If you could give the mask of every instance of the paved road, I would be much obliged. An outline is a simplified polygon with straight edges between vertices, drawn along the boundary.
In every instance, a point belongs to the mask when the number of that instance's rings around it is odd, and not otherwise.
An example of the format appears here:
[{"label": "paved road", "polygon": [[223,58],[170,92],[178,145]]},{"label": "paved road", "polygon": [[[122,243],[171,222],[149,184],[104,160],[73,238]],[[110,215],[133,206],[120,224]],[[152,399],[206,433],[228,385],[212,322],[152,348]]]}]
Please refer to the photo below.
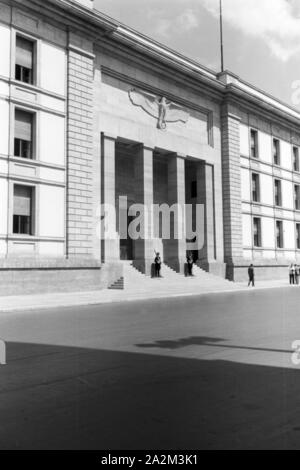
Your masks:
[{"label": "paved road", "polygon": [[293,366],[291,360],[291,343],[300,337],[300,288],[288,288],[276,290],[259,291],[153,301],[18,313],[0,314],[0,337],[7,341],[8,364],[0,367],[0,449],[192,449],[237,448],[300,448],[300,367]]}]

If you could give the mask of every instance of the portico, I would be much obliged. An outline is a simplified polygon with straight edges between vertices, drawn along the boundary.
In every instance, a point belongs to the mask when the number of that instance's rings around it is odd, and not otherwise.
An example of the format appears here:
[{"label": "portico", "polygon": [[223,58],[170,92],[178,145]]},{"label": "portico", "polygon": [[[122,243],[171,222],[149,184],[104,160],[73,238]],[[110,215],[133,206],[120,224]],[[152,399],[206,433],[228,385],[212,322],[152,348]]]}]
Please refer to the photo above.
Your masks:
[{"label": "portico", "polygon": [[[177,272],[184,274],[187,252],[192,241],[197,241],[198,245],[193,252],[194,259],[202,267],[208,270],[210,265],[217,262],[216,226],[215,222],[214,167],[202,160],[198,160],[181,153],[166,150],[109,134],[101,133],[101,163],[102,203],[113,205],[115,209],[115,216],[106,217],[109,236],[102,235],[102,262],[106,263],[127,260],[132,260],[134,266],[145,274],[150,274],[155,252],[159,252],[163,261]],[[187,231],[187,226],[195,232],[196,226],[196,204],[203,206],[204,217],[200,222],[202,231],[197,240],[191,240]],[[131,227],[135,227],[141,236],[137,239],[132,239],[127,229]],[[191,207],[192,221],[187,220],[186,205]],[[140,212],[137,205],[144,207],[144,211]]]}]

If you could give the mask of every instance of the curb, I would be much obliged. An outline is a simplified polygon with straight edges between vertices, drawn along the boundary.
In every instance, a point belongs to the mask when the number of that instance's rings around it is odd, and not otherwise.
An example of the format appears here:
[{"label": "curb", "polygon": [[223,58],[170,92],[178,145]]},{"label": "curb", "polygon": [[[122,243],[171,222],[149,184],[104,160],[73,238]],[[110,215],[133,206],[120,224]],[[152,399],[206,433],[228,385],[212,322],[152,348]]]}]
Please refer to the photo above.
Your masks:
[{"label": "curb", "polygon": [[279,289],[294,288],[298,286],[282,285],[277,286],[259,286],[254,288],[242,287],[235,289],[222,290],[199,293],[190,292],[186,293],[177,293],[175,294],[163,293],[152,296],[142,294],[136,297],[126,297],[101,299],[97,299],[70,301],[69,302],[63,301],[58,304],[52,306],[50,302],[45,303],[41,303],[29,306],[20,305],[14,306],[0,307],[0,315],[3,314],[13,312],[31,312],[37,310],[48,310],[62,308],[82,307],[92,305],[100,305],[117,303],[145,301],[164,299],[171,299],[185,297],[199,297],[216,295],[223,294],[221,295],[227,294],[251,292],[255,292],[264,290]]}]

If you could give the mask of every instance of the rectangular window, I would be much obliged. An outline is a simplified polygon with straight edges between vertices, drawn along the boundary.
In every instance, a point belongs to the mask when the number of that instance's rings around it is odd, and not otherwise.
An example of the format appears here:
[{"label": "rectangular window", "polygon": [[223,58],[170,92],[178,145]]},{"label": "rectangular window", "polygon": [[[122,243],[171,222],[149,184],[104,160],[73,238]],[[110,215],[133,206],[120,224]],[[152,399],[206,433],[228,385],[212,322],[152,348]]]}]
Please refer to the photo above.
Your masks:
[{"label": "rectangular window", "polygon": [[295,207],[296,210],[300,210],[300,187],[299,185],[295,185],[294,188]]},{"label": "rectangular window", "polygon": [[262,219],[254,217],[256,218],[253,218],[253,237],[254,247],[260,247],[262,246],[261,239],[261,220]]},{"label": "rectangular window", "polygon": [[297,249],[299,249],[300,251],[300,224],[298,223],[296,223],[296,245]]},{"label": "rectangular window", "polygon": [[13,234],[20,234],[33,235],[33,220],[32,216],[33,210],[33,190],[31,187],[19,185],[14,185],[14,196],[13,219]]},{"label": "rectangular window", "polygon": [[279,140],[274,138],[273,141],[273,161],[274,165],[280,165],[280,142]]},{"label": "rectangular window", "polygon": [[293,165],[294,171],[300,172],[299,171],[299,148],[294,146],[293,149]]},{"label": "rectangular window", "polygon": [[281,221],[276,221],[276,240],[277,248],[283,248],[283,222]]},{"label": "rectangular window", "polygon": [[255,173],[252,173],[252,198],[253,202],[260,202],[260,188],[259,175]]},{"label": "rectangular window", "polygon": [[192,181],[191,184],[191,198],[196,198],[197,196],[197,181]]},{"label": "rectangular window", "polygon": [[279,180],[275,180],[274,184],[275,198],[275,205],[278,206],[282,206],[282,200],[281,185],[281,181]]},{"label": "rectangular window", "polygon": [[251,157],[254,158],[258,158],[258,132],[255,130],[251,129],[250,134],[250,145]]},{"label": "rectangular window", "polygon": [[15,79],[26,83],[33,84],[33,72],[34,50],[34,42],[17,35],[16,38],[16,49],[15,72]]},{"label": "rectangular window", "polygon": [[32,147],[33,125],[33,114],[28,112],[16,109],[15,112],[15,123],[14,146],[14,156],[30,159],[34,158],[33,157]]}]

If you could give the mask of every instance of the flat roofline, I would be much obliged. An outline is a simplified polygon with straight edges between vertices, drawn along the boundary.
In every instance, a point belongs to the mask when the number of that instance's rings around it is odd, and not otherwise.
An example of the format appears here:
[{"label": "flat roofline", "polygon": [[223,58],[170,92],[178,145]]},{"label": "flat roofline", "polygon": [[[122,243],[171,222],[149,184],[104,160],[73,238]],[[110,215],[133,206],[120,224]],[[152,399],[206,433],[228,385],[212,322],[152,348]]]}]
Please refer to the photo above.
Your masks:
[{"label": "flat roofline", "polygon": [[194,60],[182,54],[135,30],[94,8],[92,9],[84,6],[73,0],[47,0],[53,4],[59,6],[65,10],[70,10],[86,21],[91,21],[94,25],[98,25],[104,29],[108,30],[109,34],[117,39],[122,40],[126,39],[149,50],[151,49],[163,57],[164,55],[168,60],[173,60],[191,70],[191,71],[200,73],[218,82],[217,77],[217,73],[206,67]]},{"label": "flat roofline", "polygon": [[251,94],[257,98],[260,98],[265,102],[272,105],[276,105],[280,111],[284,111],[289,114],[300,119],[300,110],[275,97],[269,93],[257,87],[242,79],[240,79],[240,87]]},{"label": "flat roofline", "polygon": [[143,46],[147,48],[151,48],[155,51],[171,59],[175,60],[183,65],[192,69],[192,70],[206,75],[212,79],[217,80],[217,73],[206,67],[194,60],[160,43],[159,42],[123,25],[119,25],[112,35],[114,35],[126,37],[130,40],[139,42]]},{"label": "flat roofline", "polygon": [[[158,53],[164,55],[168,58],[172,59],[195,72],[205,75],[214,80],[219,81],[219,73],[215,72],[192,59],[186,56],[135,30],[117,21],[117,29],[113,32],[112,36],[124,36],[134,41],[136,41],[147,48],[152,48]],[[225,71],[236,80],[235,85],[250,95],[259,98],[267,104],[275,106],[281,111],[285,112],[294,118],[300,119],[300,110],[280,100],[269,93],[242,79],[231,71]],[[93,10],[101,17],[103,17],[110,21],[115,21],[110,17],[96,10]],[[226,87],[230,87],[231,85],[227,83]]]},{"label": "flat roofline", "polygon": [[[157,59],[163,61],[170,61],[175,65],[179,66],[182,72],[189,72],[194,74],[198,74],[204,78],[206,77],[209,81],[219,88],[235,90],[239,89],[248,96],[253,98],[257,105],[257,100],[261,100],[265,104],[287,114],[289,117],[300,120],[300,110],[299,110],[276,98],[272,95],[264,91],[244,80],[232,72],[228,71],[221,73],[216,72],[204,66],[198,62],[174,50],[122,23],[103,13],[94,8],[92,9],[84,6],[72,0],[49,0],[51,3],[72,11],[78,15],[83,19],[91,22],[107,30],[110,36],[133,47],[135,45],[143,49],[144,52],[150,55],[154,53]],[[227,74],[232,81],[224,82],[221,77]]]},{"label": "flat roofline", "polygon": [[228,70],[218,74],[218,78],[225,83],[227,87],[232,89],[237,88],[241,89],[245,93],[256,98],[256,99],[260,99],[265,103],[269,105],[276,106],[281,112],[283,111],[287,113],[296,118],[300,119],[300,110],[274,97],[274,96],[255,86]]}]

